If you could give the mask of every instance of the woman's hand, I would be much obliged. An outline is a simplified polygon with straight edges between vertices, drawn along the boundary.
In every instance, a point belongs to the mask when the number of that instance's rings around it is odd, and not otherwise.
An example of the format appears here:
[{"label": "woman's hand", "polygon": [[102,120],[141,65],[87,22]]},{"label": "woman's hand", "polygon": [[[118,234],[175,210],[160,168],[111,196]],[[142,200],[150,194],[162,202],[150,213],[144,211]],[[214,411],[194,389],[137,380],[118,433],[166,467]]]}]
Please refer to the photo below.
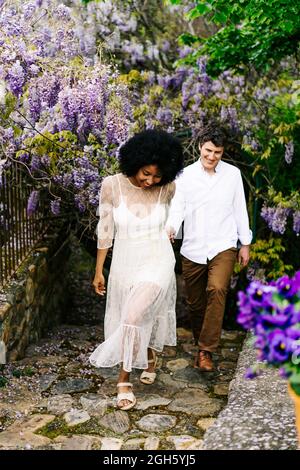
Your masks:
[{"label": "woman's hand", "polygon": [[105,286],[105,279],[102,273],[98,274],[96,273],[93,281],[93,285],[96,293],[99,295],[103,296],[104,295],[106,291]]}]

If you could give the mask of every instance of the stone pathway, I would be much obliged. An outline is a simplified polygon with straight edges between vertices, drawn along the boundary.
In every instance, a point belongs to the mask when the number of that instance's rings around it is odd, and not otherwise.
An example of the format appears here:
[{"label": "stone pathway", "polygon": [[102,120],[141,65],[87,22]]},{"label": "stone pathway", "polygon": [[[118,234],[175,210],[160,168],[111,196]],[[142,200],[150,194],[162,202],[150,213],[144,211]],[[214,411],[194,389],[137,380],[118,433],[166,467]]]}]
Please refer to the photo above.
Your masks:
[{"label": "stone pathway", "polygon": [[103,322],[104,300],[94,295],[91,286],[91,271],[84,266],[69,277],[73,302],[64,324],[50,331],[45,338],[27,348],[25,358],[5,366],[0,374],[0,385],[7,381],[6,385],[0,388],[0,449],[52,449],[56,450],[75,449],[81,450],[98,449],[106,450],[129,449],[154,450],[158,449],[197,450],[202,448],[204,432],[211,426],[226,403],[229,384],[233,377],[244,334],[236,331],[223,331],[221,345],[213,358],[219,364],[216,372],[202,373],[192,367],[195,348],[190,331],[182,327],[178,327],[178,344],[176,348],[167,347],[159,357],[157,380],[153,385],[145,385],[139,382],[140,371],[135,371],[131,377],[138,402],[136,407],[128,412],[118,410],[116,406],[116,382],[118,374],[118,367],[111,369],[96,369],[88,363],[89,355],[103,339]]},{"label": "stone pathway", "polygon": [[220,351],[213,357],[219,361],[219,371],[203,374],[191,366],[194,349],[190,332],[182,328],[178,329],[179,342],[177,348],[167,347],[159,357],[157,381],[149,386],[139,383],[139,372],[131,374],[138,402],[136,408],[127,412],[116,409],[116,380],[119,369],[96,369],[89,365],[88,357],[103,335],[101,326],[79,326],[63,325],[49,333],[48,337],[29,347],[25,358],[6,366],[2,374],[8,381],[5,387],[0,389],[0,449],[181,449],[201,449],[204,432],[210,427],[226,402],[228,387],[235,368],[241,337],[237,332],[224,332]]}]

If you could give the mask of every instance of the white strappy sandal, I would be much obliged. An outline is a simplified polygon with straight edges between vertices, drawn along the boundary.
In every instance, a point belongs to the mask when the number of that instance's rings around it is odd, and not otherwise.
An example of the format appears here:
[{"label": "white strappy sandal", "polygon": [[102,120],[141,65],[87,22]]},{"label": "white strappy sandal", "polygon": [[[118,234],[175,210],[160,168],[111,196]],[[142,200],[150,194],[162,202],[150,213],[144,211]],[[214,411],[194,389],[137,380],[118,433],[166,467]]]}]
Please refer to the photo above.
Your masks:
[{"label": "white strappy sandal", "polygon": [[[149,372],[145,370],[144,370],[141,375],[140,378],[140,382],[142,382],[144,384],[153,384],[156,378],[156,372]],[[152,349],[152,356],[153,358],[148,360],[148,364],[153,363],[154,363],[154,368],[156,367],[157,363],[157,357],[154,351]]]},{"label": "white strappy sandal", "polygon": [[[132,391],[128,392],[122,392],[117,394],[117,406],[120,410],[124,410],[125,411],[130,409],[134,407],[136,403],[136,398],[133,393]],[[133,388],[133,387],[132,383],[128,382],[121,382],[117,384],[117,387],[129,387]],[[124,400],[126,400],[130,401],[130,403],[126,405],[122,406],[119,406],[120,402]]]}]

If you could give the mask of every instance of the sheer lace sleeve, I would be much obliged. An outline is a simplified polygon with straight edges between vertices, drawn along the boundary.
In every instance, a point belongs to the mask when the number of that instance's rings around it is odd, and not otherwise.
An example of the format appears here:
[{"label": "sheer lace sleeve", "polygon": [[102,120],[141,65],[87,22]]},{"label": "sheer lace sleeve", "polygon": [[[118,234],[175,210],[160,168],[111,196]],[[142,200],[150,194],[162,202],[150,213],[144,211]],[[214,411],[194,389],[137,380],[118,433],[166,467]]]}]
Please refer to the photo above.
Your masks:
[{"label": "sheer lace sleeve", "polygon": [[169,184],[169,189],[167,199],[167,204],[170,204],[172,199],[173,199],[176,189],[176,187],[175,182],[173,182]]},{"label": "sheer lace sleeve", "polygon": [[175,193],[176,186],[174,182],[170,182],[172,183],[167,184],[163,189],[161,197],[161,202],[169,206],[173,197]]},{"label": "sheer lace sleeve", "polygon": [[111,247],[115,229],[113,215],[113,198],[112,177],[106,177],[103,181],[101,186],[99,202],[99,207],[98,212],[100,219],[97,226],[97,245],[98,249],[106,249]]}]

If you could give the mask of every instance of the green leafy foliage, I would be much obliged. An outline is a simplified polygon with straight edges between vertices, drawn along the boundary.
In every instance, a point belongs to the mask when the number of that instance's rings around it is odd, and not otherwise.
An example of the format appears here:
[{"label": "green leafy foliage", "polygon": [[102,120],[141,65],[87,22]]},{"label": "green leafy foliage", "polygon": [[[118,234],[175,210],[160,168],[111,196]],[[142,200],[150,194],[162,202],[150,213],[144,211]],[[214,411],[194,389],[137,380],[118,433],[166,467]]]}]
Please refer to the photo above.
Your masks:
[{"label": "green leafy foliage", "polygon": [[300,210],[300,195],[298,191],[293,191],[289,194],[284,196],[281,191],[276,192],[272,186],[268,191],[267,194],[267,200],[269,205],[280,206],[284,208],[292,209],[296,210]]},{"label": "green leafy foliage", "polygon": [[18,378],[26,376],[32,377],[35,373],[34,369],[33,369],[30,367],[26,367],[22,369],[14,369],[12,372],[12,376]]},{"label": "green leafy foliage", "polygon": [[[215,76],[220,72],[229,68],[239,69],[245,65],[251,65],[258,69],[268,70],[275,63],[285,56],[298,52],[300,36],[300,3],[292,0],[212,0],[206,1],[198,0],[195,6],[187,14],[187,19],[191,21],[201,16],[219,26],[218,31],[201,44],[198,50],[193,56],[194,62],[199,55],[207,54],[209,58],[208,71]],[[192,42],[189,37],[187,44]],[[180,38],[184,43],[184,36]],[[196,34],[194,40],[198,39]]]},{"label": "green leafy foliage", "polygon": [[8,381],[5,377],[0,375],[0,388],[5,387],[7,385]]},{"label": "green leafy foliage", "polygon": [[256,268],[257,271],[261,269],[261,272],[267,280],[273,280],[277,279],[285,274],[293,271],[293,266],[285,264],[282,256],[286,249],[283,245],[283,242],[281,238],[270,238],[269,240],[265,240],[261,239],[257,240],[256,243],[251,246],[251,265],[257,264],[255,265],[260,266]]}]

